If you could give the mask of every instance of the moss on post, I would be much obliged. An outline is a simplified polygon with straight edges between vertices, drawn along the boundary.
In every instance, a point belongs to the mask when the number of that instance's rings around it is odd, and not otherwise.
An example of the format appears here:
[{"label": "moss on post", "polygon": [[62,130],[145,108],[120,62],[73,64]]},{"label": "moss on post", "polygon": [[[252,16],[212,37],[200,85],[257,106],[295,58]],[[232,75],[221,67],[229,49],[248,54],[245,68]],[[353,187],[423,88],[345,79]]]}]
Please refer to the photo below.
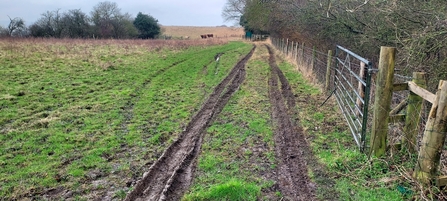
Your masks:
[{"label": "moss on post", "polygon": [[377,157],[383,156],[386,151],[388,130],[389,116],[393,86],[394,71],[395,59],[396,48],[390,47],[381,47],[379,65],[379,71],[377,75],[375,101],[373,113],[373,121],[371,137],[370,144],[370,156],[373,155]]}]

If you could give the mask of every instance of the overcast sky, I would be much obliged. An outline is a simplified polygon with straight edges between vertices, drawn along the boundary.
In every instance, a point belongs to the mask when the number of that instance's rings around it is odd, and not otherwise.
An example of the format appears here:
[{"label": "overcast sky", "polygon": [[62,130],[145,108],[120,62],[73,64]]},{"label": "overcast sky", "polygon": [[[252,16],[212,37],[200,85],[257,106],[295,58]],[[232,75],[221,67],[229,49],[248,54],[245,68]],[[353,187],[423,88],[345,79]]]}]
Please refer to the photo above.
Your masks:
[{"label": "overcast sky", "polygon": [[[166,25],[197,26],[205,26],[232,25],[232,22],[224,22],[221,16],[222,8],[227,0],[138,0],[110,0],[110,2],[116,2],[123,13],[127,12],[135,17],[139,11],[150,15],[159,20],[159,24]],[[23,19],[28,26],[36,21],[44,12],[59,9],[63,12],[73,9],[80,9],[85,13],[89,14],[93,7],[104,0],[20,0],[0,0],[0,25],[5,28],[9,23],[8,15],[12,18],[19,17]]]}]

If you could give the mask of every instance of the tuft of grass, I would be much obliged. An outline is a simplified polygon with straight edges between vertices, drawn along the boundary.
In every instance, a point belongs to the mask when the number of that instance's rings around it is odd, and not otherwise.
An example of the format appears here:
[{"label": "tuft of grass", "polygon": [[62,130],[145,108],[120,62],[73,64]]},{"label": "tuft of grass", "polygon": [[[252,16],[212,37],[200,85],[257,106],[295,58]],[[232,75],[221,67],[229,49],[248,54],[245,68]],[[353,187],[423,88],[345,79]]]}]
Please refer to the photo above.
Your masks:
[{"label": "tuft of grass", "polygon": [[244,201],[257,200],[258,195],[260,194],[261,188],[256,185],[257,184],[248,183],[238,180],[230,180],[230,181],[210,187],[209,189],[205,189],[185,196],[182,200],[187,201],[204,201],[208,200],[225,201]]}]

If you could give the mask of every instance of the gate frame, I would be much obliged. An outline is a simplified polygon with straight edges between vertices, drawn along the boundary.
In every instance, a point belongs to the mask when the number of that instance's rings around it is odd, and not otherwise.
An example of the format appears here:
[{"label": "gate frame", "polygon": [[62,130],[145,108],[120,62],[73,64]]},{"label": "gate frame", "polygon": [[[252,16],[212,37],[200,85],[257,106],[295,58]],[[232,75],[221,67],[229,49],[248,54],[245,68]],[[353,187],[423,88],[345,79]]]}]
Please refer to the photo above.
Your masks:
[{"label": "gate frame", "polygon": [[[370,99],[371,79],[372,75],[374,72],[373,66],[371,62],[364,58],[341,46],[337,45],[336,47],[335,56],[334,87],[334,91],[337,102],[346,120],[353,136],[361,152],[365,152],[366,140],[366,136],[368,119],[369,103]],[[361,79],[359,75],[353,73],[352,69],[349,69],[350,73],[355,77],[358,82],[362,83],[365,87],[365,94],[363,98],[362,123],[360,131],[360,142],[358,142],[356,130],[358,132],[349,122],[348,117],[346,112],[349,112],[343,108],[339,99],[337,95],[337,84],[339,79],[336,78],[339,65],[340,61],[343,61],[339,57],[340,50],[341,51],[346,53],[346,60],[351,56],[364,63],[367,70],[365,73],[365,80]],[[347,66],[343,64],[343,68]],[[343,69],[342,70],[339,72],[343,72]]]}]

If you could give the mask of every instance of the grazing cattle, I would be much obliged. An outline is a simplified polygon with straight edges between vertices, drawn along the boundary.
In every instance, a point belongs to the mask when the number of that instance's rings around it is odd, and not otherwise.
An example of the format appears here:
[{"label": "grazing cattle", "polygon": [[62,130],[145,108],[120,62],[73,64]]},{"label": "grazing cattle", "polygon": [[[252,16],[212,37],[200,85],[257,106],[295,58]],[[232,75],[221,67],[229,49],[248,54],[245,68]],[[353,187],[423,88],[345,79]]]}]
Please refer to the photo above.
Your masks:
[{"label": "grazing cattle", "polygon": [[182,38],[188,40],[190,37],[189,36],[185,36]]},{"label": "grazing cattle", "polygon": [[208,39],[209,38],[213,38],[213,34],[207,34]]},{"label": "grazing cattle", "polygon": [[200,35],[202,39],[206,39],[207,37],[207,35]]}]

